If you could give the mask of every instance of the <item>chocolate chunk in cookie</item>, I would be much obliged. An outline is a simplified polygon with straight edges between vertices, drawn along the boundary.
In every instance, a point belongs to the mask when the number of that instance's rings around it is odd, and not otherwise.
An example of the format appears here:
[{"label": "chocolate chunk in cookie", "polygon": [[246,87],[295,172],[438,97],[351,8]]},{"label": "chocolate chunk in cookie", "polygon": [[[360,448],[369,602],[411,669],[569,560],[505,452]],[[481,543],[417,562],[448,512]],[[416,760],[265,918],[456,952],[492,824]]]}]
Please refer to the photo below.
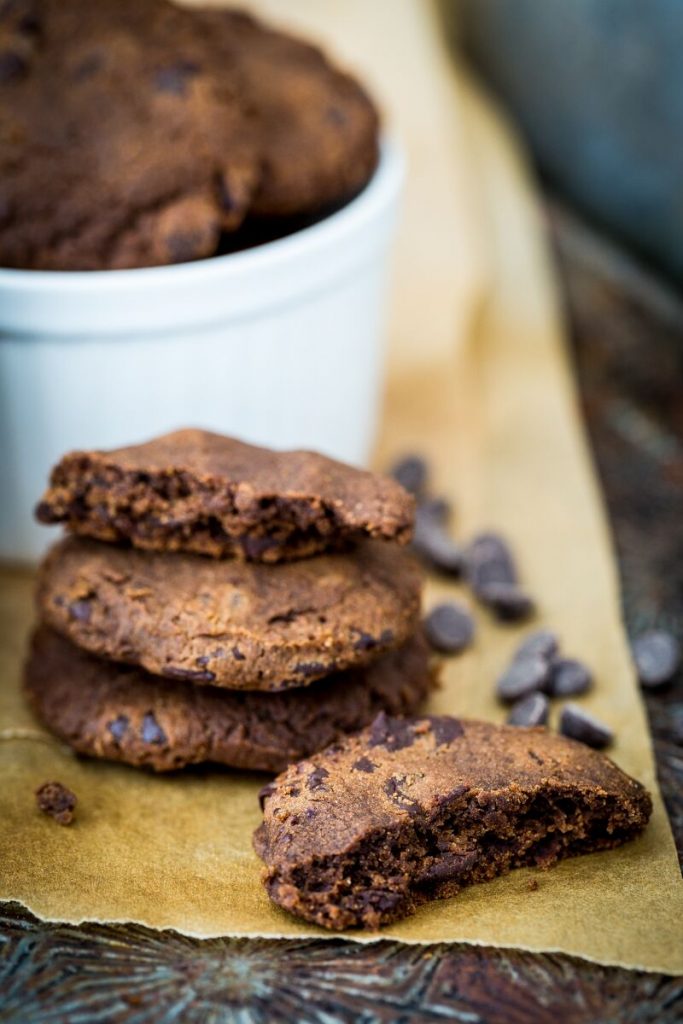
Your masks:
[{"label": "chocolate chunk in cookie", "polygon": [[167,555],[124,548],[72,536],[57,544],[46,557],[39,574],[37,598],[42,620],[82,648],[107,659],[138,665],[150,672],[170,678],[237,689],[273,690],[305,686],[331,672],[370,663],[383,652],[401,646],[417,629],[420,611],[420,572],[408,550],[369,540],[348,553],[329,555],[278,565],[213,560],[190,554]]},{"label": "chocolate chunk in cookie", "polygon": [[107,541],[127,541],[140,548],[164,551],[193,551],[218,557],[235,556],[252,561],[276,561],[310,555],[365,536],[407,543],[412,533],[414,500],[392,479],[354,468],[316,453],[299,451],[277,452],[200,430],[187,429],[168,434],[144,444],[106,452],[75,452],[64,456],[51,473],[50,485],[35,513],[43,523],[63,522],[75,533]]},{"label": "chocolate chunk in cookie", "polygon": [[276,772],[370,723],[381,710],[391,715],[416,713],[434,684],[425,643],[418,635],[398,650],[383,655],[370,666],[339,672],[310,687],[270,694],[233,692],[161,679],[138,669],[98,659],[82,651],[44,626],[35,633],[24,675],[24,688],[31,704],[45,726],[79,753],[165,772],[204,761],[240,768]]},{"label": "chocolate chunk in cookie", "polygon": [[[264,883],[271,900],[303,919],[336,930],[358,926],[373,928],[409,914],[427,900],[452,896],[466,886],[526,865],[548,867],[562,858],[618,846],[643,831],[652,810],[648,792],[603,755],[546,730],[503,726],[449,718],[425,717],[421,719],[384,721],[380,730],[388,741],[376,743],[375,725],[336,746],[288,768],[264,795],[264,821],[254,835],[255,850],[265,862]],[[312,789],[306,783],[325,769],[324,783]]]}]

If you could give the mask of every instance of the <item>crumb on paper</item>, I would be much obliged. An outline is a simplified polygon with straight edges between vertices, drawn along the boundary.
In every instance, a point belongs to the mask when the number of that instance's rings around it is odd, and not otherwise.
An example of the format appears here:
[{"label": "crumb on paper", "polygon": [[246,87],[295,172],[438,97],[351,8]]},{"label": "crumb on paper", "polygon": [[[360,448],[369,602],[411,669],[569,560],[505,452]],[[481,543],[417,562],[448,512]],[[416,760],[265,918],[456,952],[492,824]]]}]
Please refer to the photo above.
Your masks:
[{"label": "crumb on paper", "polygon": [[61,783],[57,781],[49,781],[41,785],[35,792],[37,805],[42,812],[50,816],[61,825],[70,825],[73,821],[77,799],[75,794]]}]

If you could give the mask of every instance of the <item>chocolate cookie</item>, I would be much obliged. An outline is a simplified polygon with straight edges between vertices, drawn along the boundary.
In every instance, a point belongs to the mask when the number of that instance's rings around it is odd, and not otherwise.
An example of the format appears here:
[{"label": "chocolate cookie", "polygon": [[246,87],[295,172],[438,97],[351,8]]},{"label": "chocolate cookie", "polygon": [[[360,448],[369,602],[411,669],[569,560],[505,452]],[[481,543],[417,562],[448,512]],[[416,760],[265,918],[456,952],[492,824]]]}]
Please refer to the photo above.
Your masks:
[{"label": "chocolate cookie", "polygon": [[236,689],[274,690],[307,685],[331,672],[371,662],[383,651],[402,645],[416,631],[420,608],[420,574],[409,552],[394,546],[366,540],[351,553],[330,555],[275,566],[208,559],[195,555],[166,555],[120,548],[90,540],[69,537],[52,548],[40,569],[37,596],[41,619],[82,648],[107,659],[138,665],[155,674]]},{"label": "chocolate cookie", "polygon": [[364,536],[407,542],[411,536],[414,501],[393,479],[359,470],[312,452],[277,452],[200,430],[187,429],[172,433],[143,444],[106,452],[77,452],[66,455],[52,471],[50,485],[35,513],[43,523],[64,522],[71,531],[107,541],[128,541],[140,548],[165,551],[193,551],[218,557],[233,555],[256,561],[275,561],[309,555]]},{"label": "chocolate cookie", "polygon": [[0,135],[1,218],[0,265],[44,269],[104,269],[180,262],[214,254],[221,232],[235,229],[243,219],[257,183],[259,163],[239,81],[229,68],[216,75],[209,32],[192,12],[161,0],[16,0],[0,8],[0,30],[4,47],[0,66],[3,94],[3,129]]},{"label": "chocolate cookie", "polygon": [[313,687],[270,694],[239,693],[163,679],[134,668],[104,661],[85,653],[44,626],[35,633],[25,672],[25,692],[45,726],[80,753],[166,771],[205,761],[241,768],[275,772],[371,722],[379,711],[397,714],[416,712],[433,684],[425,642],[417,636],[398,650],[383,655],[370,666],[337,673]]},{"label": "chocolate cookie", "polygon": [[648,792],[604,756],[576,742],[538,728],[507,727],[446,717],[390,718],[381,714],[367,730],[290,767],[264,791],[264,821],[254,835],[255,850],[265,862],[264,882],[270,898],[289,912],[333,930],[357,926],[372,928],[410,914],[424,901],[451,896],[470,883],[488,880],[519,865],[549,866],[562,858],[617,846],[643,831],[652,809]]},{"label": "chocolate cookie", "polygon": [[365,91],[354,78],[331,65],[319,48],[274,30],[242,11],[212,9],[200,12],[227,64],[238,70],[253,123],[257,149],[261,160],[261,176],[250,206],[250,218],[278,218],[315,214],[340,205],[362,190],[377,165],[379,124],[377,111]]}]

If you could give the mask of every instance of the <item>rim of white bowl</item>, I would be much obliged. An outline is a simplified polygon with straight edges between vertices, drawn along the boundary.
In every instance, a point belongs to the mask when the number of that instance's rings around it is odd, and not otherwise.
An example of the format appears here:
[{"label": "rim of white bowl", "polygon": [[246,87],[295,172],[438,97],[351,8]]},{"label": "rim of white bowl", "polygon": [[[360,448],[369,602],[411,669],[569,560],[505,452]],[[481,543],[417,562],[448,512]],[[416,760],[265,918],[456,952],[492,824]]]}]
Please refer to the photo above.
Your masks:
[{"label": "rim of white bowl", "polygon": [[[222,320],[233,320],[300,299],[303,294],[319,290],[375,256],[390,232],[404,175],[404,155],[395,141],[384,139],[375,173],[363,191],[338,211],[290,235],[241,251],[186,263],[155,267],[97,271],[49,271],[0,268],[0,333],[5,334],[97,335],[207,327]],[[366,244],[357,244],[364,234]]]}]

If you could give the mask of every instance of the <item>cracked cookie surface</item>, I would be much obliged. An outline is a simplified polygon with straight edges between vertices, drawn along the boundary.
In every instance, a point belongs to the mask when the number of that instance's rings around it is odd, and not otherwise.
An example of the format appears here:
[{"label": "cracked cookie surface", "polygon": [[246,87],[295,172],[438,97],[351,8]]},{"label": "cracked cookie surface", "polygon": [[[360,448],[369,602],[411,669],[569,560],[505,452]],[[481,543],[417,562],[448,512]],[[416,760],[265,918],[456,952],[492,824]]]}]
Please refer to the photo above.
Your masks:
[{"label": "cracked cookie surface", "polygon": [[107,541],[128,541],[138,548],[165,551],[193,551],[216,557],[233,556],[255,561],[276,561],[307,556],[366,536],[406,543],[411,537],[415,501],[393,479],[355,468],[310,451],[275,451],[198,429],[183,429],[142,444],[109,451],[74,452],[64,456],[52,471],[50,485],[37,508],[37,518],[44,523],[63,522],[73,532]]},{"label": "cracked cookie surface", "polygon": [[408,714],[416,712],[434,684],[425,641],[418,635],[397,650],[383,655],[370,665],[337,673],[309,687],[275,693],[234,692],[155,677],[141,670],[92,657],[44,626],[34,634],[24,676],[24,688],[31,704],[46,727],[79,753],[165,772],[199,762],[213,762],[239,768],[275,772],[369,723],[381,709],[390,714]]},{"label": "cracked cookie surface", "polygon": [[51,549],[38,572],[37,602],[41,619],[82,648],[107,659],[138,665],[155,675],[236,689],[274,690],[304,686],[332,672],[371,662],[384,651],[400,646],[416,631],[420,613],[421,572],[408,550],[376,541],[364,541],[352,551],[274,565],[209,559],[189,554],[164,555],[69,536]]},{"label": "cracked cookie surface", "polygon": [[440,716],[406,719],[379,715],[368,729],[290,767],[263,791],[264,821],[254,834],[255,850],[265,863],[264,884],[271,899],[289,912],[330,929],[379,926],[412,913],[423,902],[455,895],[468,884],[488,880],[517,866],[549,867],[562,858],[615,847],[641,833],[653,809],[648,792],[601,753],[541,728],[510,727]]}]

